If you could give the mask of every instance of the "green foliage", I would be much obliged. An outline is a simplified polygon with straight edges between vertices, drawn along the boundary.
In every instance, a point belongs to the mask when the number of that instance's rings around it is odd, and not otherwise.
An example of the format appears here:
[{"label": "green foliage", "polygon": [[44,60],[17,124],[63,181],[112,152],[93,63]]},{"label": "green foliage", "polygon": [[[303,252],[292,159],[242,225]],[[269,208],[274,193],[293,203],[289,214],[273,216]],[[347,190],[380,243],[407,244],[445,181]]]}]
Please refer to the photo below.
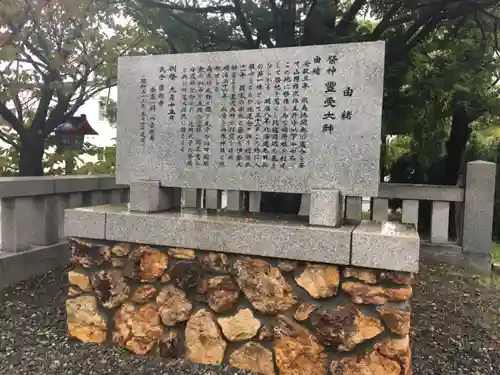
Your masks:
[{"label": "green foliage", "polygon": [[[146,38],[137,26],[130,22],[116,22],[122,14],[120,9],[106,0],[2,0],[0,12],[0,113],[4,127],[0,132],[0,138],[20,151],[20,174],[42,173],[43,145],[58,125],[66,121],[88,100],[104,89],[116,84],[118,57],[127,54],[145,53]],[[111,100],[107,106],[110,117],[115,111]]]},{"label": "green foliage", "polygon": [[[54,134],[46,140],[46,151],[44,155],[43,162],[44,171],[46,175],[89,174],[105,174],[114,175],[115,171],[116,150],[116,146],[106,147],[105,149],[97,147],[85,141],[82,150],[72,150],[68,149],[60,151],[56,150],[56,140]],[[19,172],[19,153],[17,149],[11,145],[7,147],[0,147],[0,176],[16,176]],[[96,162],[85,162],[85,156],[96,156],[101,155]]]},{"label": "green foliage", "polygon": [[101,160],[94,163],[90,163],[88,162],[77,168],[75,172],[77,174],[81,174],[96,175],[101,174],[114,175],[116,168],[116,146],[108,147],[101,149],[95,150],[101,155]]}]

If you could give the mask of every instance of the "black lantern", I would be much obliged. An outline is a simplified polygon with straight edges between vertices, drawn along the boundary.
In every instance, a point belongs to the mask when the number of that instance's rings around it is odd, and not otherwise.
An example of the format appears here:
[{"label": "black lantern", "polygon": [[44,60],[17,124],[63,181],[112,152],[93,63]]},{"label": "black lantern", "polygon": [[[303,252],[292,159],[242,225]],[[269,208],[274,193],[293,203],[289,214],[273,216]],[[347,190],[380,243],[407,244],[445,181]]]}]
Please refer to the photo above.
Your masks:
[{"label": "black lantern", "polygon": [[98,134],[89,124],[85,115],[79,116],[72,116],[65,122],[56,127],[55,132],[56,136],[57,148],[60,150],[68,149],[75,150],[81,150],[83,147],[85,135],[96,135]]}]

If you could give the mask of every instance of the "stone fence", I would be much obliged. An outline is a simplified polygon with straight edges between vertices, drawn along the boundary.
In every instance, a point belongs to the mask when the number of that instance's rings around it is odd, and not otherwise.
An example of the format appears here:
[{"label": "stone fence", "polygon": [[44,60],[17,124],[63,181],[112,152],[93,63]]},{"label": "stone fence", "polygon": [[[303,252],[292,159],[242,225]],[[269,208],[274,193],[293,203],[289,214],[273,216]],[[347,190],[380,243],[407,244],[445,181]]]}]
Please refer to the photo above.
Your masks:
[{"label": "stone fence", "polygon": [[[113,176],[47,176],[43,177],[28,177],[0,178],[1,220],[0,287],[49,270],[58,265],[66,264],[69,256],[63,231],[64,209],[109,204],[128,203],[129,191],[127,186],[117,185]],[[344,215],[347,219],[358,220],[368,214],[375,220],[386,220],[388,216],[388,201],[395,198],[402,200],[401,222],[418,225],[419,201],[432,201],[431,233],[428,238],[421,233],[421,256],[452,263],[485,269],[490,267],[492,242],[491,238],[496,164],[480,161],[468,162],[466,179],[464,187],[380,183],[378,198],[372,198],[370,213],[362,213],[363,197],[345,197]],[[236,192],[224,192],[215,190],[183,189],[184,206],[194,208],[221,208],[239,205],[240,194]],[[450,221],[450,207],[455,204],[456,222],[459,238],[451,240],[448,237]],[[257,212],[260,206],[260,192],[250,192],[250,211]],[[300,215],[307,216],[308,196],[304,195]]]},{"label": "stone fence", "polygon": [[[346,196],[343,207],[344,218],[352,220],[370,219],[380,221],[389,220],[389,199],[402,199],[401,219],[403,223],[413,224],[418,227],[420,202],[427,201],[431,203],[431,218],[430,233],[419,233],[421,241],[421,257],[453,264],[462,267],[478,270],[490,270],[491,264],[492,234],[496,164],[483,161],[474,161],[467,164],[466,177],[464,187],[386,183],[380,183],[378,198],[371,197],[369,213],[362,209],[366,198]],[[218,190],[184,189],[185,206],[195,208],[221,208],[221,194]],[[260,208],[261,192],[249,192],[249,210],[257,213]],[[240,192],[227,192],[227,207],[233,210],[240,204]],[[299,215],[308,217],[310,204],[309,195],[303,195]],[[453,219],[458,236],[452,239],[448,237]],[[450,208],[454,204],[454,217],[450,218]]]},{"label": "stone fence", "polygon": [[128,201],[128,187],[117,185],[113,176],[44,176],[42,177],[10,177],[0,178],[1,219],[0,278],[0,289],[4,286],[47,271],[61,265],[67,264],[69,257],[67,242],[64,235],[64,209],[107,204],[117,204]]}]

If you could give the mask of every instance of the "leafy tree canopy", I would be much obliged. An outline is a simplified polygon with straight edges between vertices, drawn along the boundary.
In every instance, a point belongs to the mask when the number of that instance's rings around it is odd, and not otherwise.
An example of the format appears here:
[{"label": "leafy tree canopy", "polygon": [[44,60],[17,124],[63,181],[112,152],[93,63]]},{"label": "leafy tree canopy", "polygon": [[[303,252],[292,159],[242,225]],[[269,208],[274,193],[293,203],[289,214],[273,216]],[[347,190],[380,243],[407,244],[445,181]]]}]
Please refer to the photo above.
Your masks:
[{"label": "leafy tree canopy", "polygon": [[42,161],[47,139],[56,127],[73,115],[88,100],[102,90],[116,84],[117,57],[127,54],[144,52],[145,39],[138,28],[130,22],[119,22],[121,14],[120,9],[102,0],[3,0],[0,9],[0,112],[4,125],[0,133],[0,138],[19,152],[19,174],[24,175],[43,175]]}]

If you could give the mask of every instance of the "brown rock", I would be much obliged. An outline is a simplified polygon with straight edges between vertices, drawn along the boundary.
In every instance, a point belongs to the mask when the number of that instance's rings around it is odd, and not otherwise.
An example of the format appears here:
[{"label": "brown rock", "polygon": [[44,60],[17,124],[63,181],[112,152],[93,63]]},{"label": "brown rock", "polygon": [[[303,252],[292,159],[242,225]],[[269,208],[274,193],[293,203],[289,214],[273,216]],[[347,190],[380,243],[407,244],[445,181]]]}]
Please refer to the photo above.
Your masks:
[{"label": "brown rock", "polygon": [[129,256],[129,260],[127,263],[125,268],[126,276],[143,282],[153,282],[157,280],[162,276],[168,265],[168,256],[157,249],[147,246],[140,246],[140,247],[132,251]]},{"label": "brown rock", "polygon": [[112,267],[115,268],[123,268],[125,265],[125,261],[122,259],[113,258],[112,260],[111,258]]},{"label": "brown rock", "polygon": [[376,344],[375,343],[374,349],[384,356],[393,360],[397,360],[400,364],[402,368],[402,372],[401,375],[411,375],[411,363],[412,359],[410,342],[409,335],[404,336],[406,337],[400,338],[390,338]]},{"label": "brown rock", "polygon": [[259,332],[258,336],[258,340],[261,341],[267,342],[272,340],[274,336],[273,335],[272,329],[271,329],[267,326],[262,326],[262,327]]},{"label": "brown rock", "polygon": [[76,286],[81,290],[85,292],[89,292],[92,290],[92,286],[90,281],[90,277],[82,272],[77,270],[73,270],[68,272],[68,277],[69,283]]},{"label": "brown rock", "polygon": [[154,304],[147,304],[136,308],[132,303],[124,303],[116,313],[114,319],[114,324],[113,341],[119,345],[138,355],[144,355],[151,351],[154,346],[161,338],[163,334],[163,330],[161,326],[159,314]]},{"label": "brown rock", "polygon": [[365,315],[355,308],[350,306],[339,306],[319,312],[314,312],[311,317],[312,325],[317,338],[325,345],[335,346],[339,351],[350,351],[357,345],[365,341],[375,337],[384,331],[380,321],[378,318]]},{"label": "brown rock", "polygon": [[131,249],[131,245],[126,243],[120,243],[115,245],[111,248],[111,252],[115,255],[120,257],[125,256],[126,256],[130,253]]},{"label": "brown rock", "polygon": [[399,309],[384,305],[378,308],[378,312],[379,311],[384,322],[391,331],[398,334],[402,335],[406,335],[410,332],[411,320],[411,315],[410,311]]},{"label": "brown rock", "polygon": [[206,301],[211,309],[218,313],[230,311],[236,304],[240,294],[240,290],[230,276],[217,276],[203,281],[198,288],[198,295],[203,296],[203,300]]},{"label": "brown rock", "polygon": [[248,342],[236,350],[230,355],[229,362],[229,366],[256,373],[266,375],[275,375],[272,352],[256,342]]},{"label": "brown rock", "polygon": [[305,303],[301,303],[297,309],[294,315],[294,318],[298,321],[304,321],[308,319],[311,313],[317,310],[317,306],[313,304]]},{"label": "brown rock", "polygon": [[229,317],[221,318],[217,319],[224,335],[229,341],[241,341],[248,340],[256,336],[261,326],[260,321],[255,318],[251,310],[247,308],[248,309],[239,310],[237,314]]},{"label": "brown rock", "polygon": [[199,264],[195,261],[181,261],[176,264],[170,271],[170,275],[173,282],[178,288],[185,289],[192,288],[196,286],[199,280],[201,272]]},{"label": "brown rock", "polygon": [[68,297],[75,297],[81,294],[82,292],[79,288],[72,286],[70,286],[68,290]]},{"label": "brown rock", "polygon": [[214,315],[209,310],[201,309],[191,316],[187,323],[185,333],[186,357],[191,362],[210,365],[218,365],[222,364],[227,344],[223,338],[215,319]]},{"label": "brown rock", "polygon": [[96,296],[82,296],[66,300],[66,306],[68,333],[69,336],[84,342],[96,343],[100,344],[106,341],[107,325],[107,320],[105,316],[99,312]]},{"label": "brown rock", "polygon": [[253,306],[256,309],[264,313],[275,313],[287,310],[297,303],[297,299],[293,296],[291,287],[286,281],[281,274],[278,268],[272,266],[264,260],[242,257],[234,262],[233,269],[239,286]]},{"label": "brown rock", "polygon": [[96,294],[104,307],[109,308],[115,308],[121,305],[129,296],[129,288],[123,277],[123,276],[120,270],[102,270],[93,274],[91,282]]},{"label": "brown rock", "polygon": [[147,302],[156,295],[156,289],[154,286],[150,285],[140,285],[134,292],[131,298],[132,301],[139,304],[143,304]]},{"label": "brown rock", "polygon": [[163,323],[168,326],[173,326],[180,322],[188,320],[193,307],[190,301],[186,298],[186,294],[181,290],[172,285],[167,285],[161,290],[156,299],[157,304],[159,308],[159,312]]},{"label": "brown rock", "polygon": [[378,351],[382,355],[392,359],[398,359],[406,355],[410,347],[409,335],[404,336],[406,337],[400,338],[390,338],[383,341],[379,342],[374,345],[374,349]]},{"label": "brown rock", "polygon": [[333,375],[399,375],[401,371],[400,365],[395,361],[385,357],[375,351],[371,353],[360,357],[350,357],[337,361],[333,361],[330,368]]},{"label": "brown rock", "polygon": [[295,270],[298,266],[299,262],[298,261],[286,260],[279,260],[278,265],[278,267],[281,271],[286,272],[291,272]]},{"label": "brown rock", "polygon": [[316,264],[308,264],[305,269],[299,277],[295,279],[298,285],[305,289],[313,298],[317,299],[330,297],[337,294],[338,285],[340,280],[338,268],[335,266],[328,266]]},{"label": "brown rock", "polygon": [[349,278],[354,278],[362,281],[369,284],[376,284],[377,282],[377,273],[376,271],[372,269],[352,267],[348,267],[344,269],[343,273],[344,277]]},{"label": "brown rock", "polygon": [[401,375],[411,375],[411,358],[412,360],[409,335],[407,335],[403,338],[391,338],[375,344],[374,349],[384,356],[393,360],[397,360],[400,364],[402,368],[402,372]]},{"label": "brown rock", "polygon": [[180,340],[178,335],[175,331],[170,331],[167,336],[162,338],[159,343],[160,356],[165,358],[174,359],[179,358],[181,355],[180,344]]},{"label": "brown rock", "polygon": [[222,253],[217,253],[211,252],[206,255],[200,257],[200,262],[203,268],[206,270],[217,272],[227,272],[228,270],[229,264],[227,255]]},{"label": "brown rock", "polygon": [[386,281],[390,281],[396,284],[403,285],[410,285],[412,282],[413,278],[413,274],[405,272],[389,271],[385,271],[387,272],[382,272],[380,276],[380,279]]},{"label": "brown rock", "polygon": [[171,281],[171,279],[170,275],[166,272],[161,276],[160,281],[162,283],[167,283]]},{"label": "brown rock", "polygon": [[408,300],[412,295],[412,287],[410,286],[398,288],[390,288],[379,286],[373,286],[362,283],[354,282],[346,282],[342,284],[342,290],[351,296],[352,301],[358,304],[384,304],[389,301],[394,302]]},{"label": "brown rock", "polygon": [[91,242],[72,239],[69,243],[72,254],[72,258],[71,260],[73,264],[81,266],[85,268],[90,268],[94,266],[100,266],[110,262],[111,258],[111,251],[109,247],[91,243]]},{"label": "brown rock", "polygon": [[279,316],[278,324],[275,328],[276,341],[274,347],[275,351],[276,363],[280,375],[301,375],[306,374],[323,375],[327,375],[327,355],[324,351],[324,349],[308,331],[284,316]]},{"label": "brown rock", "polygon": [[191,249],[181,248],[171,248],[168,250],[168,254],[173,257],[177,259],[195,260],[195,251]]}]

